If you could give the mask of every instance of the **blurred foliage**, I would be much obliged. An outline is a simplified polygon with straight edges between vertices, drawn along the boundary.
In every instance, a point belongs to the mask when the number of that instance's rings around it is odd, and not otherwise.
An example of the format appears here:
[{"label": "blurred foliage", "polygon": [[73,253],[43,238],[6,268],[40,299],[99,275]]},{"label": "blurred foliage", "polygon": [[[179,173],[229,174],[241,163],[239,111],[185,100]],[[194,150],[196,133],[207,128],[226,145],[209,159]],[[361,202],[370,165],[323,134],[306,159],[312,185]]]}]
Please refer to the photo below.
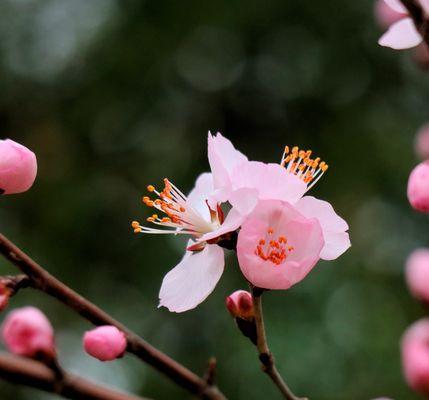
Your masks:
[{"label": "blurred foliage", "polygon": [[[180,315],[157,308],[157,294],[164,274],[180,259],[184,243],[174,238],[133,236],[129,221],[148,215],[139,199],[148,183],[158,184],[166,175],[185,191],[190,190],[197,175],[207,170],[206,131],[221,131],[252,159],[278,161],[285,143],[311,148],[332,166],[312,193],[333,203],[338,212],[349,221],[353,247],[335,263],[321,263],[305,281],[288,291],[267,293],[265,303],[268,334],[279,368],[295,391],[317,400],[369,399],[384,395],[397,399],[417,399],[403,383],[398,344],[403,330],[423,312],[407,292],[402,273],[405,256],[415,247],[427,244],[428,221],[410,210],[405,197],[406,178],[415,161],[412,146],[414,132],[427,118],[428,77],[414,65],[409,52],[397,52],[377,46],[380,31],[373,19],[373,2],[259,0],[252,2],[230,1],[48,0],[3,0],[0,5],[0,135],[22,142],[36,152],[40,164],[37,184],[26,194],[2,198],[0,213],[0,228],[54,274],[122,320],[156,346],[203,375],[209,356],[216,355],[219,367],[218,384],[230,399],[278,398],[275,388],[260,371],[254,349],[238,332],[224,308],[224,297],[234,290],[247,287],[232,256],[216,292],[196,310]],[[59,303],[29,290],[13,299],[12,308],[30,303],[42,307],[57,328],[61,362],[73,371],[155,399],[187,399],[188,394],[132,357],[104,365],[83,354],[79,339],[88,325]],[[0,383],[1,400],[52,399],[50,395]],[[14,271],[3,259],[0,266],[4,274]]]}]

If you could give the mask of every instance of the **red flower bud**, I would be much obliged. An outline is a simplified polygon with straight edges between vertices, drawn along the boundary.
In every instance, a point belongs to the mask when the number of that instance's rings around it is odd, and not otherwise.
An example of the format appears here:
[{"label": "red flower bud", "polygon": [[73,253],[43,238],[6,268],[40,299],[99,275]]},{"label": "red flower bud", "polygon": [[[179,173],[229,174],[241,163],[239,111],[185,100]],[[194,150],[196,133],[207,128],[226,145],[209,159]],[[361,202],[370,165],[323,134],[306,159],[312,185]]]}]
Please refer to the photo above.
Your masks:
[{"label": "red flower bud", "polygon": [[228,310],[233,317],[238,318],[249,320],[254,317],[254,312],[252,295],[248,292],[243,290],[237,290],[225,299],[225,303]]}]

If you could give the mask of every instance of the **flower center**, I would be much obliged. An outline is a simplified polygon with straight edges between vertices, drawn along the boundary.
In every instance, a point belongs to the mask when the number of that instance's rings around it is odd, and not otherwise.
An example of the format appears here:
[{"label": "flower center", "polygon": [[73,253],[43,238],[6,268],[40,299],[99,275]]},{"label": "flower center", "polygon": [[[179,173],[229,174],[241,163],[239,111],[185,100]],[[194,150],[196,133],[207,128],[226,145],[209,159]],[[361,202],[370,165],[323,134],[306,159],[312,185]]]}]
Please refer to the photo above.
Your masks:
[{"label": "flower center", "polygon": [[219,206],[216,210],[211,209],[207,202],[206,203],[210,213],[211,221],[207,221],[201,214],[190,205],[187,198],[175,185],[165,178],[163,191],[159,192],[152,184],[147,186],[148,192],[157,196],[155,199],[145,196],[142,198],[142,202],[147,206],[155,209],[161,213],[160,216],[156,213],[147,218],[147,222],[171,229],[156,229],[144,226],[137,221],[133,221],[131,225],[135,233],[174,234],[189,234],[198,237],[215,229],[223,222],[223,213]]},{"label": "flower center", "polygon": [[312,151],[310,150],[301,150],[296,146],[291,149],[287,145],[284,150],[281,162],[281,165],[286,168],[288,172],[296,176],[307,184],[307,191],[311,189],[318,181],[326,171],[328,169],[328,165],[318,157],[311,159]]},{"label": "flower center", "polygon": [[274,237],[274,228],[268,228],[265,238],[261,238],[258,243],[255,249],[255,254],[260,258],[265,261],[269,261],[276,265],[280,265],[288,256],[294,249],[294,247],[288,245],[288,241],[286,237],[282,235],[278,236],[276,240]]}]

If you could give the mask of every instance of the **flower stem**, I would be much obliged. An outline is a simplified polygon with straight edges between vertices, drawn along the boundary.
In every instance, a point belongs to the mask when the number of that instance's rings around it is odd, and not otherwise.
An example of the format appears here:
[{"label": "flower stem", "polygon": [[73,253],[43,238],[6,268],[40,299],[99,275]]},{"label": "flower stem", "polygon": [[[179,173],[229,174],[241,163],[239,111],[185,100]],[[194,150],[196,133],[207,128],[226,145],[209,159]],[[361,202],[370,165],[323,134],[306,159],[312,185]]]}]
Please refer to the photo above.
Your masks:
[{"label": "flower stem", "polygon": [[257,342],[256,346],[259,354],[259,358],[262,365],[262,369],[271,379],[277,387],[285,399],[290,400],[306,400],[308,399],[296,397],[283,379],[277,369],[275,363],[274,358],[270,350],[268,345],[264,321],[262,305],[262,296],[263,290],[252,285],[250,287],[252,293],[255,316],[255,321],[257,336]]}]

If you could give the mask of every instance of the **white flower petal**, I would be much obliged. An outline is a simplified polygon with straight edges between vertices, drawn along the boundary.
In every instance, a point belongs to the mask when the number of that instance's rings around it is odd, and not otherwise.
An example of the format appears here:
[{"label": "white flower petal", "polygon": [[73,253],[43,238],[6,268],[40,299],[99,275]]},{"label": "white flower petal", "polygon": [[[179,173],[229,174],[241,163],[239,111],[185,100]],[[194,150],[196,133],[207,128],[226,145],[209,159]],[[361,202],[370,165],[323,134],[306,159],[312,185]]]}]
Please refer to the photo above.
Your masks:
[{"label": "white flower petal", "polygon": [[378,43],[382,46],[388,47],[399,50],[411,48],[416,46],[422,42],[422,37],[416,29],[414,23],[411,18],[405,18],[391,25],[385,34],[379,39]]},{"label": "white flower petal", "polygon": [[213,185],[213,177],[211,173],[203,173],[199,175],[196,181],[195,186],[187,196],[187,201],[205,220],[210,221],[210,212],[206,202],[207,199],[212,207],[211,196],[214,190]]},{"label": "white flower petal", "polygon": [[188,251],[178,265],[167,273],[163,280],[159,295],[160,302],[159,307],[163,306],[167,308],[172,312],[183,312],[194,308],[206,299],[214,289],[222,274],[224,269],[224,256],[223,249],[216,245],[207,245],[202,251],[194,253]]}]

